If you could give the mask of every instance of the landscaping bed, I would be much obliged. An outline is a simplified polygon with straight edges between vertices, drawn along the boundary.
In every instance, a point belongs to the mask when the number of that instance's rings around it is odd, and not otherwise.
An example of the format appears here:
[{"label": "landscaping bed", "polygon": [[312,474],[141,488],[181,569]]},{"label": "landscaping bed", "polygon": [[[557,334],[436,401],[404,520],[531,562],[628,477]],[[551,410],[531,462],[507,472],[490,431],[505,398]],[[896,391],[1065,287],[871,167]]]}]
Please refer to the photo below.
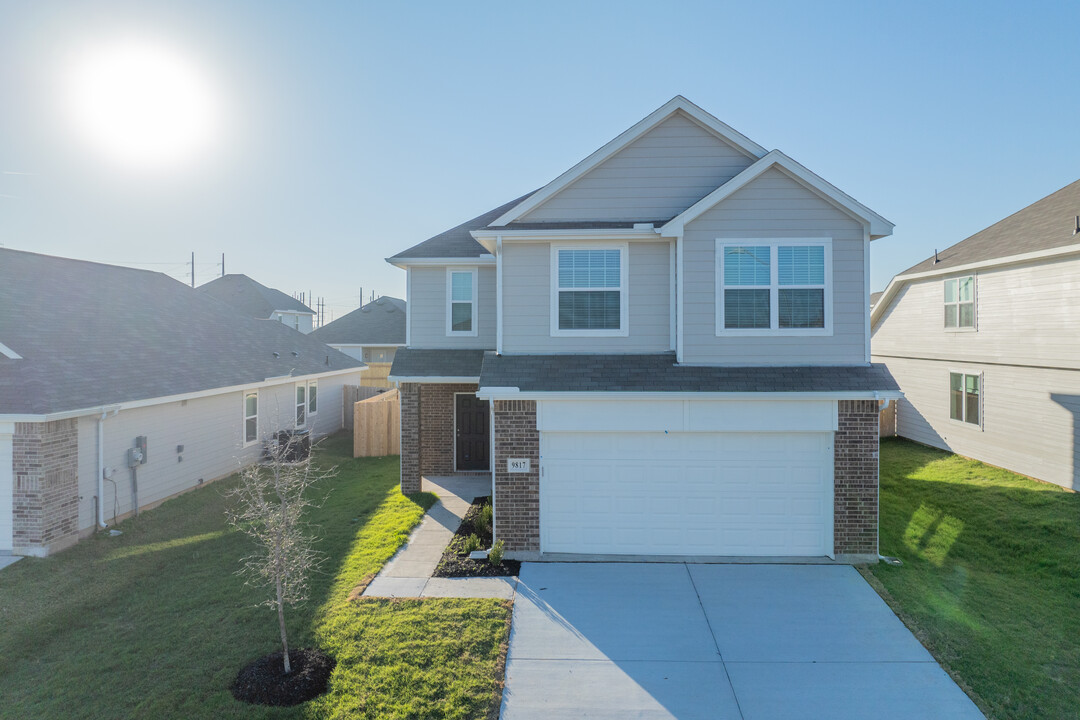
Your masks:
[{"label": "landscaping bed", "polygon": [[461,524],[445,550],[433,576],[438,577],[501,577],[516,576],[520,570],[520,561],[502,559],[500,564],[495,564],[486,559],[473,559],[469,557],[469,537],[475,535],[478,539],[478,549],[487,549],[492,547],[493,535],[490,519],[490,513],[491,497],[482,497],[476,499],[463,519]]}]

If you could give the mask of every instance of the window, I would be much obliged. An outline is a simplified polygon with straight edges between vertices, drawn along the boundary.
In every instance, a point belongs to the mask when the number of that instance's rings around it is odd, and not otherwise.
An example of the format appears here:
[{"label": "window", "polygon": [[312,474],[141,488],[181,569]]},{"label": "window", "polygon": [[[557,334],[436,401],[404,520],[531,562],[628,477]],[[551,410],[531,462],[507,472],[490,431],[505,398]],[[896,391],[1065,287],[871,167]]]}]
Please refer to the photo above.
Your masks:
[{"label": "window", "polygon": [[307,406],[306,399],[306,384],[299,384],[295,386],[296,394],[296,428],[302,428],[306,423],[306,410]]},{"label": "window", "polygon": [[247,446],[257,441],[258,437],[258,391],[244,394],[244,445]]},{"label": "window", "polygon": [[964,277],[947,279],[944,283],[944,328],[949,329],[975,329],[975,279],[973,275]]},{"label": "window", "polygon": [[950,373],[950,415],[952,419],[981,426],[981,375],[961,373]]},{"label": "window", "polygon": [[308,384],[308,415],[311,416],[317,414],[318,409],[317,405],[318,391],[318,385],[317,381],[310,381]]},{"label": "window", "polygon": [[447,335],[477,336],[477,269],[460,270],[448,269],[447,274]]},{"label": "window", "polygon": [[551,331],[553,336],[628,336],[628,307],[626,291],[627,259],[628,251],[625,245],[594,248],[553,248],[552,275],[552,323]]},{"label": "window", "polygon": [[831,239],[823,239],[755,240],[741,241],[717,240],[716,294],[717,298],[716,333],[723,333],[770,334],[831,334]]}]

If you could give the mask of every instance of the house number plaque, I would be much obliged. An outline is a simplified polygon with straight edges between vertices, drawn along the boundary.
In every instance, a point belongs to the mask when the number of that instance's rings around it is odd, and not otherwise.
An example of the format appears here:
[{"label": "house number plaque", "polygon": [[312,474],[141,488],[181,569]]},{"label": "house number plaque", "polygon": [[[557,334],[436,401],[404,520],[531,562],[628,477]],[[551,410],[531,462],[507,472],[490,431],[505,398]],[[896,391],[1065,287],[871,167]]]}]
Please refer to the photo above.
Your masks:
[{"label": "house number plaque", "polygon": [[531,469],[531,458],[507,458],[507,471],[510,473],[528,473]]}]

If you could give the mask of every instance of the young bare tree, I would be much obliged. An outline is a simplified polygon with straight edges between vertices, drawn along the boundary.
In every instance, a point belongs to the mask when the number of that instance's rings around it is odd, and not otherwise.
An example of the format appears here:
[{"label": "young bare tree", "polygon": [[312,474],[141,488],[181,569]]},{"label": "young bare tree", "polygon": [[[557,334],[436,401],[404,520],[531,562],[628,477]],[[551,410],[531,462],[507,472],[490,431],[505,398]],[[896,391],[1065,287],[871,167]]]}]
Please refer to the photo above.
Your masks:
[{"label": "young bare tree", "polygon": [[247,578],[248,583],[272,589],[272,597],[260,603],[277,610],[284,660],[284,673],[291,673],[284,609],[286,605],[294,606],[307,600],[309,573],[322,562],[322,555],[311,547],[312,539],[303,520],[304,510],[315,505],[308,491],[313,485],[334,475],[333,469],[325,470],[313,466],[310,456],[298,460],[301,438],[292,436],[287,440],[272,444],[263,463],[250,465],[241,470],[239,485],[228,494],[232,502],[226,512],[230,524],[251,537],[258,547],[255,553],[243,559],[240,573]]}]

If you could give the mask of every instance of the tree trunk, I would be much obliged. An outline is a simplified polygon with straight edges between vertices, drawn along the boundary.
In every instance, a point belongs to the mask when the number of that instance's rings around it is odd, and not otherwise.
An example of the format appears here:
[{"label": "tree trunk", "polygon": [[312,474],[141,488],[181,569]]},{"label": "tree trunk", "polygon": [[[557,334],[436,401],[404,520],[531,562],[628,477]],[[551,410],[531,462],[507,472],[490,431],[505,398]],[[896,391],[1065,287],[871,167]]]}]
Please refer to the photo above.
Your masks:
[{"label": "tree trunk", "polygon": [[284,615],[284,606],[282,592],[282,584],[279,576],[276,584],[277,596],[277,605],[281,639],[283,648],[284,670],[285,674],[291,673],[291,667]]}]

